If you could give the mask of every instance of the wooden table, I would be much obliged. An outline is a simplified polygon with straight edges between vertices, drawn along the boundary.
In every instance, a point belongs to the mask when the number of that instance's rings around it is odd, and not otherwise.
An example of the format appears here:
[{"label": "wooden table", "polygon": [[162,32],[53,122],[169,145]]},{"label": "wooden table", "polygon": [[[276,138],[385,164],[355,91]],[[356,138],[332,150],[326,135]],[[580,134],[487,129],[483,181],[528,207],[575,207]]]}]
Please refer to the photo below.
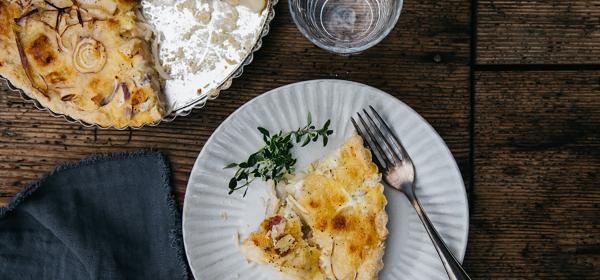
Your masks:
[{"label": "wooden table", "polygon": [[413,108],[429,121],[445,140],[458,162],[469,193],[471,217],[469,241],[465,264],[473,279],[600,279],[600,1],[482,0],[474,1],[444,0],[406,0],[399,23],[390,36],[377,46],[358,56],[344,57],[330,54],[312,45],[297,30],[290,18],[286,1],[281,1],[269,35],[252,63],[228,91],[205,108],[158,127],[132,131],[100,130],[67,123],[37,110],[1,85],[0,104],[0,203],[6,204],[14,194],[61,162],[79,159],[89,154],[155,148],[165,152],[172,162],[173,183],[178,201],[182,203],[189,173],[202,146],[218,125],[239,106],[266,91],[293,82],[321,78],[345,79],[366,83],[393,94]]}]

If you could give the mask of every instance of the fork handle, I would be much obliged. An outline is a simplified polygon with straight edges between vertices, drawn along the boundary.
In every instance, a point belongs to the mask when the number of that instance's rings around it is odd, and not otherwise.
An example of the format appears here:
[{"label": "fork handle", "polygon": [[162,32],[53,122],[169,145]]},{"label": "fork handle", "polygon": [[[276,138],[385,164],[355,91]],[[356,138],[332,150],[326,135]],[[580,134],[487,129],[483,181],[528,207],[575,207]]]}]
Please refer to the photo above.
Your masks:
[{"label": "fork handle", "polygon": [[408,198],[423,224],[441,260],[450,280],[469,280],[471,279],[454,256],[449,250],[446,245],[429,219],[419,201],[414,195],[407,195]]}]

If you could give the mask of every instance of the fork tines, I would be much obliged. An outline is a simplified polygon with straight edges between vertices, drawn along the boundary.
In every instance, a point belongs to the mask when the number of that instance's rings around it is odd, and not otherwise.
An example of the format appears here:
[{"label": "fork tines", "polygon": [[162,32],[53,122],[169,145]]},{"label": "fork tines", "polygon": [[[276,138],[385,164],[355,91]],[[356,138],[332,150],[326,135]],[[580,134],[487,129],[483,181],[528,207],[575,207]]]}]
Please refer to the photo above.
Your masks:
[{"label": "fork tines", "polygon": [[402,161],[410,161],[410,158],[399,140],[394,134],[376,110],[370,105],[370,114],[365,108],[362,112],[357,112],[359,122],[355,121],[355,117],[351,117],[351,120],[355,128],[359,134],[365,141],[367,145],[375,156],[376,162],[383,170],[402,163]]}]

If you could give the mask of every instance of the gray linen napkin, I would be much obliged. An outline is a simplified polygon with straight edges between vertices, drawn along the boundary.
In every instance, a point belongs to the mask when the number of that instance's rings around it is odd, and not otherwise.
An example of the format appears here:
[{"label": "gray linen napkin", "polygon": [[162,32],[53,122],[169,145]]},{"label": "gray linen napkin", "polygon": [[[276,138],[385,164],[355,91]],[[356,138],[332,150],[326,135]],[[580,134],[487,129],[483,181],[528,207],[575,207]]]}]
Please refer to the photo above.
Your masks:
[{"label": "gray linen napkin", "polygon": [[159,151],[140,151],[139,152],[92,156],[78,162],[64,164],[17,195],[8,206],[0,209],[0,279],[181,279],[187,279],[188,273],[182,245],[180,216],[171,192],[169,181],[170,173],[168,162]]}]

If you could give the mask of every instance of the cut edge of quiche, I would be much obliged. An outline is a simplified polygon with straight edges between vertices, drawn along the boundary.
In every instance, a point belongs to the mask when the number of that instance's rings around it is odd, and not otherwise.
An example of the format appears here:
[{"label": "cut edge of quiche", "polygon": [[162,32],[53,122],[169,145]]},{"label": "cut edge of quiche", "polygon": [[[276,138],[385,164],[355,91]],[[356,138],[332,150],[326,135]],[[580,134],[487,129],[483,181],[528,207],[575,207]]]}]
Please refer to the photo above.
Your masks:
[{"label": "cut edge of quiche", "polygon": [[166,114],[161,94],[160,77],[156,69],[152,52],[152,41],[154,34],[139,12],[139,0],[106,0],[84,1],[58,0],[10,0],[0,2],[0,74],[30,97],[36,99],[41,105],[55,113],[66,115],[74,119],[104,127],[137,127],[158,122]]},{"label": "cut edge of quiche", "polygon": [[259,228],[243,241],[240,247],[243,255],[250,261],[262,264],[270,264],[291,279],[377,279],[377,274],[383,267],[383,258],[388,231],[386,227],[388,218],[385,208],[387,201],[383,193],[383,187],[377,167],[372,161],[370,151],[364,147],[362,138],[354,133],[340,148],[321,159],[312,163],[305,174],[300,175],[277,187],[273,192],[271,214],[260,224]]}]

